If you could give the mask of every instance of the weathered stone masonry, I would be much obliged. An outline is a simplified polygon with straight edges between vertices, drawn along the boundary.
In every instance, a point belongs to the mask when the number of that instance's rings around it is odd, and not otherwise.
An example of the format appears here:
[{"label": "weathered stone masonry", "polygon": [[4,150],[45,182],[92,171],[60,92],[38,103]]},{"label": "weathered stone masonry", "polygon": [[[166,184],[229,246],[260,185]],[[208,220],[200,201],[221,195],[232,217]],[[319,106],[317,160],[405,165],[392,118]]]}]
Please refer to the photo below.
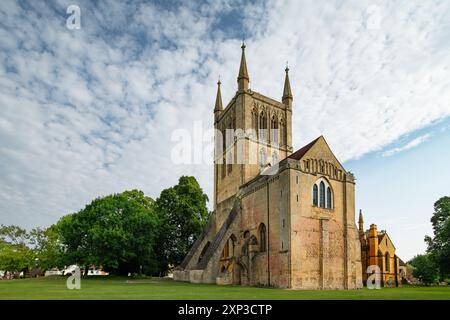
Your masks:
[{"label": "weathered stone masonry", "polygon": [[[359,236],[355,221],[354,197],[355,187],[353,175],[345,170],[336,158],[322,136],[292,154],[292,96],[287,67],[282,102],[271,99],[248,88],[249,79],[245,55],[245,48],[243,44],[238,79],[238,91],[224,110],[223,108],[219,81],[214,113],[215,128],[221,131],[228,129],[254,129],[259,137],[237,136],[216,157],[214,168],[214,210],[203,233],[195,243],[182,263],[174,272],[174,279],[196,283],[234,284],[303,289],[354,289],[362,287],[361,257]],[[229,150],[235,150],[238,144],[245,162],[235,163]],[[257,162],[249,161],[256,158]]]}]

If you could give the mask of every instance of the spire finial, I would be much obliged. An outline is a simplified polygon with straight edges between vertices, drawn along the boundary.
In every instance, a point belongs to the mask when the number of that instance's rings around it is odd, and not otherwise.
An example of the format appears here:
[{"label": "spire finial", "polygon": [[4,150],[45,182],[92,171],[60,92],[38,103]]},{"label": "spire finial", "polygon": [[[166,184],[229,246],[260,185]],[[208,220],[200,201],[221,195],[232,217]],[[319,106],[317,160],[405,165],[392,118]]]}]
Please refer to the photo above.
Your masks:
[{"label": "spire finial", "polygon": [[215,104],[214,113],[223,111],[223,107],[221,93],[221,87],[220,74],[218,80],[217,85],[217,89],[216,100]]},{"label": "spire finial", "polygon": [[288,73],[289,69],[288,67],[288,63],[286,60],[286,64],[285,73],[286,71],[285,80],[283,93],[282,100],[283,104],[290,108],[292,107],[292,102],[293,98],[291,90],[290,82]]},{"label": "spire finial", "polygon": [[245,43],[244,40],[241,47],[242,49],[241,59],[238,77],[237,79],[238,83],[238,90],[241,91],[247,91],[248,89],[249,78],[247,68],[245,53]]}]

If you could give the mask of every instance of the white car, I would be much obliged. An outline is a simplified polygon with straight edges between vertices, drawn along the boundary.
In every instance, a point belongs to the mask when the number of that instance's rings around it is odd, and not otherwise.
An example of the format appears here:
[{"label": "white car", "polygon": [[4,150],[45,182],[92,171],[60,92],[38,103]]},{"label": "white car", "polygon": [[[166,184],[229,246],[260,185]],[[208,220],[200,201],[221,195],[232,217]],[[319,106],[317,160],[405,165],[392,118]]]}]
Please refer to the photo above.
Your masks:
[{"label": "white car", "polygon": [[52,269],[46,271],[44,276],[46,277],[51,276],[58,276],[62,275],[62,272],[60,271],[56,268],[52,268]]},{"label": "white car", "polygon": [[88,272],[88,276],[106,276],[110,274],[107,272],[101,271],[103,270],[93,269],[89,269]]}]

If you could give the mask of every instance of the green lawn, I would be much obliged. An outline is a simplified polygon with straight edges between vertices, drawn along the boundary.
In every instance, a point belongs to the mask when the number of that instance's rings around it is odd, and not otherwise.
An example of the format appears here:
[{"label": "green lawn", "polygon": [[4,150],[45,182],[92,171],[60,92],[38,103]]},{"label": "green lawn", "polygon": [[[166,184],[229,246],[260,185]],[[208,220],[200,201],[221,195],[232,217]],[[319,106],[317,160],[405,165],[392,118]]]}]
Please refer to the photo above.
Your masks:
[{"label": "green lawn", "polygon": [[96,278],[82,279],[80,290],[70,290],[66,288],[65,278],[56,278],[23,279],[0,281],[0,299],[139,299],[450,299],[450,287],[413,287],[409,286],[400,288],[383,288],[379,290],[369,290],[365,288],[361,290],[343,291],[305,291],[233,286],[222,286],[202,284],[192,284],[159,279],[129,280],[122,278]]}]

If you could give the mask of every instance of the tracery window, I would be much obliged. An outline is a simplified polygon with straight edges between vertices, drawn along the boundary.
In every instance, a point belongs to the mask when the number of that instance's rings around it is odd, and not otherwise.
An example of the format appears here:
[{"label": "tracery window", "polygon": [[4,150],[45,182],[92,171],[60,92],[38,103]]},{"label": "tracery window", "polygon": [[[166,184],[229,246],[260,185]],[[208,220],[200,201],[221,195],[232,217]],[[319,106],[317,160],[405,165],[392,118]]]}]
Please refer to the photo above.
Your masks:
[{"label": "tracery window", "polygon": [[326,179],[322,178],[320,178],[313,184],[312,189],[312,204],[313,206],[317,206],[321,208],[332,209],[333,207],[333,192],[331,187]]}]

